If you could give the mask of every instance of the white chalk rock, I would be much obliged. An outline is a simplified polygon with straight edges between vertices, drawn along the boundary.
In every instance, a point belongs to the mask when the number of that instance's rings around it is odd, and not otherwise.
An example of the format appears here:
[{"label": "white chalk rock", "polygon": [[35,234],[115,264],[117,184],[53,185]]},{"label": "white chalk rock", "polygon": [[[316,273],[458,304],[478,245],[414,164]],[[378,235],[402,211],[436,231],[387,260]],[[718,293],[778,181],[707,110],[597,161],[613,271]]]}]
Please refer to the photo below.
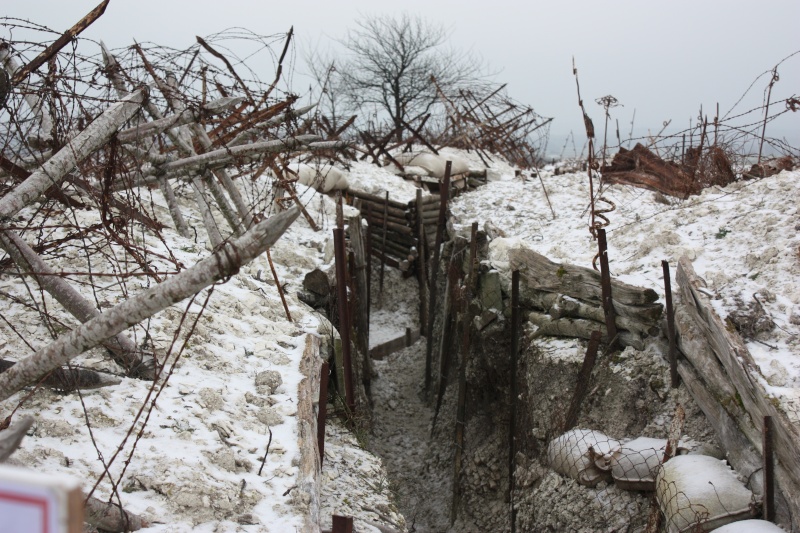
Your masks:
[{"label": "white chalk rock", "polygon": [[621,443],[598,431],[582,429],[573,429],[550,442],[548,449],[548,461],[551,468],[558,473],[568,476],[583,485],[591,487],[597,485],[600,481],[609,479],[608,472],[611,468],[613,455],[620,450]]},{"label": "white chalk rock", "polygon": [[752,517],[754,513],[754,498],[752,493],[738,480],[734,471],[729,468],[725,462],[708,456],[696,455],[685,455],[672,458],[661,467],[656,478],[656,498],[663,514],[668,531],[679,533],[698,530],[710,531],[727,524]]},{"label": "white chalk rock", "polygon": [[751,519],[749,520],[744,520],[725,525],[715,530],[716,533],[786,533],[783,529],[773,523],[763,520]]},{"label": "white chalk rock", "polygon": [[328,163],[315,164],[317,165],[301,164],[291,167],[291,170],[297,173],[298,182],[304,185],[312,187],[321,192],[327,193],[333,190],[345,190],[348,186],[348,182],[345,173],[341,170]]},{"label": "white chalk rock", "polygon": [[451,161],[451,175],[463,174],[469,171],[468,163],[464,160],[455,156],[442,156],[425,152],[406,152],[392,156],[405,167],[411,166],[423,168],[430,176],[438,178],[443,178],[445,171],[446,161]]}]

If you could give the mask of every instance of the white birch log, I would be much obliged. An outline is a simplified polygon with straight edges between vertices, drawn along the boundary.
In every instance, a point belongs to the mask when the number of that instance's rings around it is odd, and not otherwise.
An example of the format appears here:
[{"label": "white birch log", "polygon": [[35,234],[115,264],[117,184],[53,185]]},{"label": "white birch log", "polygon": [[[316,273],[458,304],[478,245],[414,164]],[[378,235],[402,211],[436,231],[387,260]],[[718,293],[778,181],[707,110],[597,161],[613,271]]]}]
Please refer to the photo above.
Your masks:
[{"label": "white birch log", "polygon": [[[242,224],[242,219],[237,216],[212,174],[204,171],[201,177],[215,199],[219,208],[234,234],[240,236],[246,229]],[[165,91],[164,83],[156,78],[157,85],[176,111],[182,112],[186,107],[183,99],[179,97],[179,89],[177,80],[172,72],[168,72],[165,84],[170,89]],[[192,132],[197,138],[202,146],[204,141],[199,136],[199,132],[206,133],[198,124],[194,123],[178,129],[179,131],[186,132],[187,144],[191,146]],[[242,205],[242,209],[247,213],[247,208],[245,207],[237,189],[235,193]],[[209,147],[212,142],[206,137]],[[191,153],[196,153],[192,147]],[[232,200],[236,202],[232,195]]]},{"label": "white birch log", "polygon": [[[34,138],[28,138],[29,142],[35,140],[34,144],[38,143],[38,146],[46,146],[52,144],[53,120],[49,113],[46,113],[43,108],[43,102],[36,96],[32,88],[23,90],[23,96],[28,105],[36,116],[39,127],[39,132]],[[12,79],[21,66],[11,54],[10,47],[7,43],[0,43],[0,64]],[[30,86],[27,82],[25,85]]]},{"label": "white birch log", "polygon": [[[4,232],[0,231],[0,246],[7,252],[22,272],[31,272],[38,284],[63,306],[76,319],[83,323],[99,316],[100,312],[63,278],[50,268],[22,238],[13,231],[8,230]],[[154,379],[154,361],[152,355],[145,356],[132,339],[121,332],[115,336],[104,341],[103,345],[114,355],[114,360],[125,369],[127,374],[148,379]]]},{"label": "white birch log", "polygon": [[0,463],[5,462],[20,445],[27,432],[34,423],[34,418],[26,416],[0,433]]},{"label": "white birch log", "polygon": [[221,234],[211,211],[211,208],[205,193],[205,182],[195,175],[191,181],[192,189],[196,204],[201,215],[212,249],[218,248],[224,240]]},{"label": "white birch log", "polygon": [[269,119],[251,128],[246,130],[238,135],[231,141],[226,146],[230,148],[254,141],[268,129],[275,126],[304,115],[316,107],[316,104],[296,109],[292,109],[283,114]]},{"label": "white birch log", "polygon": [[[36,384],[63,392],[71,392],[77,390],[90,390],[118,384],[123,381],[119,378],[112,375],[82,368],[60,367]],[[0,374],[16,364],[16,362],[2,359],[0,359]]]},{"label": "white birch log", "polygon": [[[254,222],[250,211],[233,181],[227,171],[223,168],[213,172],[220,181],[228,194],[244,224],[245,228],[250,228]],[[205,130],[198,122],[193,122],[190,127],[196,138],[205,151],[211,149],[213,143]]]},{"label": "white birch log", "polygon": [[259,158],[266,153],[275,153],[292,150],[300,146],[299,142],[291,138],[244,145],[230,149],[224,148],[197,155],[193,155],[160,165],[151,170],[144,173],[141,177],[133,180],[132,184],[119,182],[111,186],[114,191],[123,190],[133,186],[146,186],[154,184],[161,176],[165,179],[180,179],[189,181],[193,179],[192,174],[202,170],[220,168],[229,164],[235,160],[245,163]]},{"label": "white birch log", "polygon": [[0,219],[13,216],[26,206],[38,199],[50,186],[56,185],[81,161],[103,146],[119,128],[136,114],[147,97],[146,92],[141,90],[133,93],[121,101],[111,106],[73,139],[69,140],[64,147],[25,180],[0,199]]},{"label": "white birch log", "polygon": [[[188,227],[178,205],[174,192],[170,183],[166,180],[159,180],[158,184],[166,200],[171,217],[178,233],[185,238],[191,238]],[[104,62],[106,67],[105,71],[115,89],[120,97],[124,97],[128,92],[124,82],[120,74],[121,68],[115,58],[101,41],[101,49]],[[163,117],[157,107],[148,99],[144,105],[144,109],[153,119],[158,120],[162,119]],[[148,153],[155,156],[154,147],[150,146]],[[167,129],[168,136],[172,129]]]},{"label": "white birch log", "polygon": [[198,109],[188,108],[180,112],[133,127],[120,131],[117,136],[117,140],[122,144],[140,141],[147,137],[160,134],[168,129],[197,122],[205,116],[211,116],[224,112],[245,100],[240,97],[226,97],[212,101]]},{"label": "white birch log", "polygon": [[219,250],[190,268],[182,272],[101,314],[61,337],[46,347],[19,362],[0,376],[0,402],[7,399],[27,385],[36,381],[50,371],[64,364],[85,351],[101,343],[106,339],[136,324],[171,305],[195,294],[204,288],[220,280],[234,275],[242,265],[246,264],[272,246],[297,217],[300,211],[295,207],[259,223],[242,237],[224,244]]}]

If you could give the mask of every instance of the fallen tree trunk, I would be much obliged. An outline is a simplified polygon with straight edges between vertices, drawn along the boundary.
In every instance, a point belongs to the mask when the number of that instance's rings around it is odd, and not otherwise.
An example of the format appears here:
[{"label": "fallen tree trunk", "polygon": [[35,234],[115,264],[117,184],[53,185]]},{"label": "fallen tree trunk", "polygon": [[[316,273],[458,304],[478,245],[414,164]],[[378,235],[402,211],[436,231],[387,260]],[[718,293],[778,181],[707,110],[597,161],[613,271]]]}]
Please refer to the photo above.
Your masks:
[{"label": "fallen tree trunk", "polygon": [[[163,193],[168,206],[169,212],[178,233],[185,238],[191,238],[187,225],[178,205],[177,200],[171,185],[167,180],[161,179],[158,184]],[[109,52],[101,40],[101,51],[105,66],[105,72],[120,97],[124,97],[129,93],[121,76],[121,68],[113,54]],[[149,100],[144,103],[144,109],[151,117],[157,121],[163,119],[162,114],[154,104]],[[156,157],[155,147],[150,147],[147,152],[149,157]],[[168,128],[166,131],[169,136],[172,129]],[[171,137],[174,143],[176,140]]]},{"label": "fallen tree trunk", "polygon": [[[0,231],[0,246],[4,249],[23,272],[29,272],[36,279],[37,283],[67,310],[70,314],[83,323],[101,315],[96,308],[44,262],[27,244],[23,239],[11,231]],[[155,363],[152,355],[145,357],[141,349],[126,335],[121,333],[104,341],[103,345],[112,353],[116,362],[125,369],[127,374],[149,380],[154,379]]]},{"label": "fallen tree trunk", "polygon": [[234,275],[242,265],[246,264],[273,245],[299,214],[299,209],[292,208],[258,224],[243,236],[225,244],[215,253],[199,262],[194,266],[131,298],[85,323],[34,354],[20,361],[6,372],[0,374],[0,401],[7,399],[22,388],[41,379],[46,374],[108,338],[136,324],[171,305],[195,294],[211,284]]},{"label": "fallen tree trunk", "polygon": [[762,376],[750,353],[737,333],[729,330],[714,309],[706,294],[699,289],[706,284],[695,272],[689,260],[683,256],[679,261],[677,272],[677,281],[680,287],[681,305],[685,306],[694,323],[705,338],[717,361],[725,371],[734,391],[734,398],[719,398],[721,405],[735,403],[744,411],[737,416],[732,413],[737,425],[756,450],[762,450],[761,429],[765,416],[771,416],[773,425],[773,448],[777,461],[776,476],[791,511],[793,528],[800,528],[800,431],[787,416],[785,412],[774,405],[761,383]]},{"label": "fallen tree trunk", "polygon": [[69,172],[81,161],[106,144],[119,127],[135,115],[147,97],[146,91],[139,90],[109,108],[74,138],[66,142],[65,146],[20,184],[0,199],[0,218],[10,218],[26,206],[38,199],[49,187],[62,181],[65,175]]},{"label": "fallen tree trunk", "polygon": [[[55,369],[39,383],[45,387],[55,389],[62,392],[71,392],[76,390],[95,389],[107,386],[115,385],[121,383],[121,379],[116,377],[86,369],[80,369],[65,367]],[[16,362],[0,359],[0,374],[15,365]]]},{"label": "fallen tree trunk", "polygon": [[[600,273],[588,268],[567,264],[554,263],[544,256],[529,249],[521,248],[516,248],[509,251],[509,258],[511,270],[519,270],[527,288],[563,294],[583,300],[602,302],[601,278]],[[611,283],[614,302],[630,305],[641,305],[652,304],[658,300],[658,294],[653,290],[633,286],[612,278]]]},{"label": "fallen tree trunk", "polygon": [[120,131],[117,135],[117,141],[123,144],[140,141],[147,137],[157,135],[169,129],[188,124],[198,122],[201,118],[221,113],[240,103],[244,99],[240,97],[224,97],[210,102],[198,109],[185,109],[177,113]]}]

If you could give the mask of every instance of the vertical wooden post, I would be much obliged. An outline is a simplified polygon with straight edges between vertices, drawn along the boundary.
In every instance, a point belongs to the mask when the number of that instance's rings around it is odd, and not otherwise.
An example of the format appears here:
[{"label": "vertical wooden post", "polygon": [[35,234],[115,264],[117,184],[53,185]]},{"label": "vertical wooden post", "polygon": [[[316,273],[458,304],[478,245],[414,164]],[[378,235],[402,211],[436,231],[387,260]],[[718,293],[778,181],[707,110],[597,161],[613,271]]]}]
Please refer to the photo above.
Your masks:
[{"label": "vertical wooden post", "polygon": [[327,412],[328,386],[330,370],[328,360],[322,363],[320,374],[320,385],[318,405],[317,430],[317,436],[320,459],[320,466],[322,466],[324,459],[325,428]]},{"label": "vertical wooden post", "polygon": [[668,261],[663,260],[662,264],[664,280],[668,332],[669,348],[668,356],[670,367],[671,387],[676,389],[679,385],[679,377],[677,369],[677,353],[673,303],[672,298],[670,271]]},{"label": "vertical wooden post", "polygon": [[430,268],[431,271],[429,289],[430,290],[429,297],[426,355],[425,364],[425,388],[426,394],[430,389],[432,362],[433,330],[435,319],[436,279],[439,268],[440,250],[443,238],[443,233],[446,220],[446,213],[448,201],[450,185],[450,177],[452,165],[452,161],[447,161],[442,185],[440,191],[440,206],[433,258]]},{"label": "vertical wooden post", "polygon": [[764,487],[763,504],[763,518],[768,521],[775,522],[774,480],[774,460],[773,456],[772,425],[772,416],[764,416],[763,425],[763,440],[762,445],[764,466],[763,464],[763,483]]},{"label": "vertical wooden post", "polygon": [[419,284],[420,300],[420,312],[419,316],[420,328],[420,334],[427,336],[428,312],[428,305],[427,261],[426,244],[426,237],[423,216],[422,190],[417,188],[416,195],[416,216],[418,247],[418,264],[417,275]]},{"label": "vertical wooden post", "polygon": [[373,225],[372,204],[367,202],[367,208],[368,230],[366,234],[365,244],[366,248],[367,276],[367,306],[368,324],[371,314],[371,286],[372,264],[372,235]]},{"label": "vertical wooden post", "polygon": [[601,278],[603,307],[605,315],[605,320],[609,345],[608,344],[609,351],[618,345],[617,336],[617,330],[615,320],[615,311],[613,305],[607,246],[605,228],[597,228],[597,235],[599,250],[599,256],[601,267]]},{"label": "vertical wooden post", "polygon": [[348,517],[333,515],[332,519],[332,533],[353,533],[353,517]]},{"label": "vertical wooden post", "polygon": [[347,300],[346,259],[344,230],[340,228],[333,229],[334,241],[335,265],[337,284],[337,303],[339,314],[339,321],[340,335],[342,342],[343,366],[346,405],[352,416],[355,408],[351,354],[349,308]]},{"label": "vertical wooden post", "polygon": [[516,512],[514,508],[513,492],[514,488],[514,469],[516,450],[515,434],[516,430],[516,412],[518,400],[518,385],[517,381],[518,365],[520,309],[519,302],[519,288],[520,274],[519,270],[513,270],[512,274],[511,297],[511,324],[510,363],[511,377],[510,400],[509,439],[509,452],[508,471],[509,479],[508,498],[510,506],[511,533],[516,533]]},{"label": "vertical wooden post", "polygon": [[382,308],[383,300],[384,272],[385,272],[387,236],[388,210],[389,193],[388,190],[385,194],[384,204],[383,219],[382,248],[381,263],[379,282],[379,290],[380,294],[379,299],[379,303]]}]

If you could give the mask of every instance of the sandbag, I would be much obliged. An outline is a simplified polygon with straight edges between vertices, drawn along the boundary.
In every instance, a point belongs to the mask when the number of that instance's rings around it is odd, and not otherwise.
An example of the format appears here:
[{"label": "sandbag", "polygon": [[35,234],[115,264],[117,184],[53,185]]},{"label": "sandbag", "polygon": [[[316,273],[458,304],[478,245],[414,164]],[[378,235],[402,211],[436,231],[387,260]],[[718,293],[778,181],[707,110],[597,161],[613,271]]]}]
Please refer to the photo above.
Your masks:
[{"label": "sandbag", "polygon": [[349,186],[345,173],[341,170],[328,163],[315,165],[301,164],[291,167],[291,170],[297,173],[298,182],[307,186],[312,187],[321,192],[327,193],[333,190],[345,190]]},{"label": "sandbag", "polygon": [[568,476],[584,486],[593,487],[601,481],[610,479],[609,472],[613,455],[620,449],[620,442],[598,431],[582,429],[573,429],[552,440],[548,447],[548,460],[551,468],[558,473]]},{"label": "sandbag", "polygon": [[715,533],[786,533],[783,529],[772,523],[764,520],[750,519],[735,522],[721,527],[715,530]]},{"label": "sandbag", "polygon": [[405,152],[393,156],[396,160],[404,166],[413,166],[423,168],[430,176],[443,179],[445,171],[446,161],[451,160],[451,175],[464,174],[469,171],[469,167],[466,161],[458,157],[452,156],[442,156],[424,152]]},{"label": "sandbag", "polygon": [[[622,445],[618,452],[613,455],[611,462],[612,467],[611,471],[615,484],[625,490],[650,491],[655,490],[655,480],[658,468],[662,463],[667,442],[665,439],[656,439],[645,437],[640,437]],[[687,451],[679,445],[677,452]]]},{"label": "sandbag", "polygon": [[752,517],[755,509],[755,501],[752,493],[738,480],[734,471],[729,468],[725,462],[708,456],[696,455],[681,455],[673,458],[662,465],[656,478],[656,499],[664,516],[667,530],[671,532],[704,531],[711,531],[723,525]]}]

